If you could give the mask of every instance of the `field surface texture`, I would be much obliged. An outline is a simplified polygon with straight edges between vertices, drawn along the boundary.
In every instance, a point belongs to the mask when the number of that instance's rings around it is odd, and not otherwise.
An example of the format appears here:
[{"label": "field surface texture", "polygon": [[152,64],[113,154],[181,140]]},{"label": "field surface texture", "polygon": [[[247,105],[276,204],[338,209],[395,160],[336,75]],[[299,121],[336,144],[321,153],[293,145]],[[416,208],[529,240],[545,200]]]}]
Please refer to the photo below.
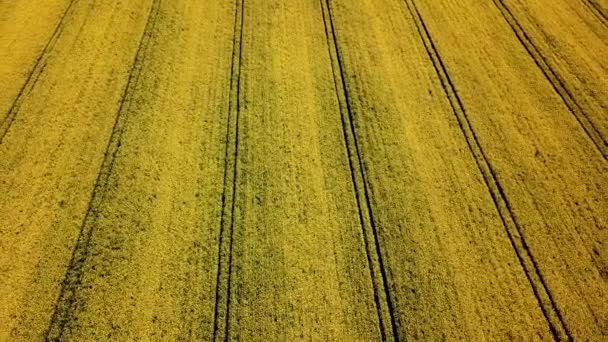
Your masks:
[{"label": "field surface texture", "polygon": [[608,0],[253,0],[205,1],[193,0],[50,0],[46,1],[0,0],[0,341],[376,341],[437,340],[608,341]]}]

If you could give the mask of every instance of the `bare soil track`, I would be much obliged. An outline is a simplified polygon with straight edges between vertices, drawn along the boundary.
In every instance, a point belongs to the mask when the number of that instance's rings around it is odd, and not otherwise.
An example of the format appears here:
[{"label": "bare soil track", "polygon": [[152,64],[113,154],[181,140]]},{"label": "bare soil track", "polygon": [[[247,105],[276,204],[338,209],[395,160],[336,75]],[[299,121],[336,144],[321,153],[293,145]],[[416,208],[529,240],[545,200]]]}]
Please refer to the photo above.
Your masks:
[{"label": "bare soil track", "polygon": [[142,340],[387,341],[410,340],[608,340],[608,40],[607,2],[600,0],[459,0],[288,0],[237,0],[221,2],[150,0],[118,1],[51,0],[44,3],[0,0],[0,337],[0,341]]}]

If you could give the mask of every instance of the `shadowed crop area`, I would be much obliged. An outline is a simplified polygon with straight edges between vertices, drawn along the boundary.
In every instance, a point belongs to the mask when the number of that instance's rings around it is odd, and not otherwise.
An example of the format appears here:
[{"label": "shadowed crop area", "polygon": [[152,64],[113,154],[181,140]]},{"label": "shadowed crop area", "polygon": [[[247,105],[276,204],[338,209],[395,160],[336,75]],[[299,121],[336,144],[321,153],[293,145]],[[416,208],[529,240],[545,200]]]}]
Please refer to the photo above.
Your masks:
[{"label": "shadowed crop area", "polygon": [[608,2],[604,0],[107,0],[0,1],[0,341],[302,341],[509,340],[608,341]]}]

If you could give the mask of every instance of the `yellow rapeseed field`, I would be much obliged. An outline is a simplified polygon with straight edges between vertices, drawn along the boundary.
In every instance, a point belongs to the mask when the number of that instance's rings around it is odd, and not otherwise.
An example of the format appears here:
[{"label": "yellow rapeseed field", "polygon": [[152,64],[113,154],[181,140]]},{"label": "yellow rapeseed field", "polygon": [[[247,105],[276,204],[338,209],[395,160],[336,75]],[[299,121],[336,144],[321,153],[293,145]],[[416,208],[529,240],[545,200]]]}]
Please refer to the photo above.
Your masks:
[{"label": "yellow rapeseed field", "polygon": [[0,0],[0,341],[235,341],[559,340],[608,341],[608,2],[601,0],[285,0],[200,1],[196,0],[52,0],[46,1]]}]

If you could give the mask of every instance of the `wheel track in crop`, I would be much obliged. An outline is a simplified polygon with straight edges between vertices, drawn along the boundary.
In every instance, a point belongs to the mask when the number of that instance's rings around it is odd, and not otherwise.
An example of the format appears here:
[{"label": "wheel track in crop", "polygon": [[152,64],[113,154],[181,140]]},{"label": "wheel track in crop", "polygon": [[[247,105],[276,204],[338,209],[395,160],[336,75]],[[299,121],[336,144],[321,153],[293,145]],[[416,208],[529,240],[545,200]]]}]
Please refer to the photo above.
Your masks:
[{"label": "wheel track in crop", "polygon": [[63,280],[58,298],[55,304],[51,318],[45,334],[47,342],[60,340],[68,323],[73,319],[74,307],[76,299],[76,293],[82,281],[83,270],[89,254],[89,248],[94,226],[98,213],[98,208],[103,201],[107,190],[108,180],[113,168],[114,162],[121,143],[122,134],[130,107],[132,96],[137,86],[148,46],[158,17],[161,0],[153,0],[145,27],[129,75],[128,80],[121,99],[112,130],[111,136],[104,154],[102,165],[98,174],[92,193],[69,264]]},{"label": "wheel track in crop", "polygon": [[582,0],[584,6],[588,8],[591,13],[601,22],[606,26],[608,26],[608,19],[602,10],[598,6],[594,1],[588,0]]},{"label": "wheel track in crop", "polygon": [[380,326],[381,335],[383,340],[399,340],[398,327],[395,316],[394,300],[391,295],[381,242],[375,222],[370,197],[370,191],[368,187],[359,144],[357,140],[353,111],[352,111],[345,79],[343,64],[337,39],[329,0],[320,0],[329,54],[331,58],[336,95],[340,106],[341,122],[352,181],[355,193],[368,265],[374,293],[374,298]]},{"label": "wheel track in crop", "polygon": [[505,4],[503,0],[492,0],[518,39],[524,47],[537,66],[541,69],[545,77],[550,83],[566,105],[569,110],[575,117],[593,143],[605,159],[608,159],[608,143],[589,119],[587,115],[581,107],[576,101],[574,97],[567,89],[564,82],[558,74],[553,69],[534,44],[522,27],[517,21],[515,17]]},{"label": "wheel track in crop", "polygon": [[229,334],[231,299],[232,264],[234,237],[234,219],[237,173],[240,96],[240,73],[242,62],[242,45],[244,14],[244,0],[236,0],[235,5],[235,13],[232,60],[230,83],[230,91],[227,122],[226,123],[226,143],[224,163],[224,174],[222,200],[222,211],[220,223],[215,302],[213,321],[213,340],[228,340]]},{"label": "wheel track in crop", "polygon": [[527,278],[531,285],[534,294],[556,340],[572,340],[572,336],[568,329],[560,312],[538,268],[537,263],[532,255],[526,241],[521,232],[520,224],[516,220],[507,197],[492,166],[488,160],[470,123],[464,106],[460,98],[427,28],[413,0],[404,0],[405,4],[415,23],[419,35],[430,59],[459,124],[471,153],[472,154],[481,173],[505,228],[507,235]]},{"label": "wheel track in crop", "polygon": [[62,33],[66,22],[75,4],[79,0],[70,0],[64,12],[61,16],[54,30],[42,51],[37,58],[32,69],[27,76],[26,81],[20,89],[9,110],[3,117],[0,124],[0,144],[1,144],[5,136],[13,123],[20,108],[26,96],[35,86],[39,78],[46,66],[46,62],[55,45]]}]

